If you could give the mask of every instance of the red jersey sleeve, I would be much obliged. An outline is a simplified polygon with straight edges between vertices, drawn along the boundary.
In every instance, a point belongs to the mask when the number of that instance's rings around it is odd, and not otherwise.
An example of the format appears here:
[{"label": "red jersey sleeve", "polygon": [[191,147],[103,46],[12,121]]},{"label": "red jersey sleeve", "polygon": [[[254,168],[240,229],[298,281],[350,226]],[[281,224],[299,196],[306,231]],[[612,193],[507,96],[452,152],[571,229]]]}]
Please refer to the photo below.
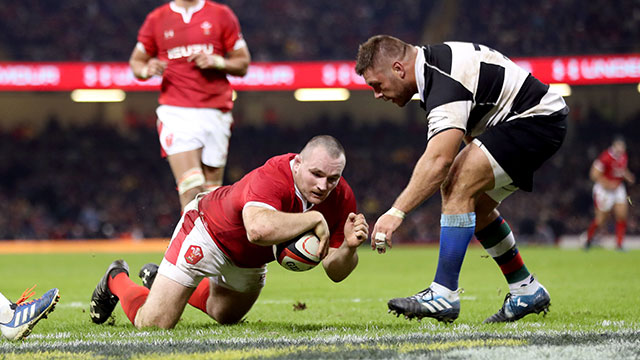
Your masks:
[{"label": "red jersey sleeve", "polygon": [[157,11],[152,11],[146,18],[143,24],[139,30],[137,39],[139,43],[143,45],[147,54],[152,57],[156,57],[158,53],[158,46],[155,39],[154,34],[154,30],[156,22],[156,17]]},{"label": "red jersey sleeve", "polygon": [[290,192],[288,184],[285,184],[281,181],[279,181],[260,169],[254,175],[246,188],[244,196],[244,203],[253,202],[258,202],[267,204],[279,211],[288,211],[285,206],[285,204],[290,197]]},{"label": "red jersey sleeve", "polygon": [[225,15],[220,18],[225,20],[225,25],[223,28],[223,42],[225,47],[224,52],[227,53],[234,50],[234,46],[238,40],[242,39],[241,28],[238,20],[236,16],[230,8],[226,6],[222,7],[226,13]]}]

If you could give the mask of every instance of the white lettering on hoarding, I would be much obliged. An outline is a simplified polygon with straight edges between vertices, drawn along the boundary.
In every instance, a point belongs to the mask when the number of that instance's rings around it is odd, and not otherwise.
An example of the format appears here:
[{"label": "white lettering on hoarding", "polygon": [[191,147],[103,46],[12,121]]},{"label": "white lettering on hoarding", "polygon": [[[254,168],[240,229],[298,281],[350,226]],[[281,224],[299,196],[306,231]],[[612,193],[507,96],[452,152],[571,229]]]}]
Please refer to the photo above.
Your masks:
[{"label": "white lettering on hoarding", "polygon": [[619,79],[640,78],[640,57],[611,57],[607,58],[571,58],[567,60],[559,59],[554,60],[552,64],[552,76],[555,81],[566,81],[565,77],[572,81],[587,80],[598,80]]},{"label": "white lettering on hoarding", "polygon": [[0,66],[0,85],[9,86],[23,86],[27,87],[32,86],[37,86],[50,85],[55,86],[60,83],[60,70],[57,66],[51,65],[10,65],[6,66]]},{"label": "white lettering on hoarding", "polygon": [[364,78],[358,75],[355,71],[352,65],[343,63],[339,64],[327,64],[322,67],[322,83],[326,86],[348,86],[353,84],[364,85],[365,83]]},{"label": "white lettering on hoarding", "polygon": [[99,65],[87,65],[83,67],[83,81],[85,87],[92,88],[125,87],[138,85],[154,87],[161,83],[161,77],[154,77],[146,81],[139,81],[134,77],[133,73],[128,65],[111,64],[101,64]]},{"label": "white lettering on hoarding", "polygon": [[272,66],[264,65],[250,65],[248,72],[244,77],[228,76],[230,83],[234,85],[259,86],[293,85],[295,81],[295,73],[294,68],[288,65],[276,65]]}]

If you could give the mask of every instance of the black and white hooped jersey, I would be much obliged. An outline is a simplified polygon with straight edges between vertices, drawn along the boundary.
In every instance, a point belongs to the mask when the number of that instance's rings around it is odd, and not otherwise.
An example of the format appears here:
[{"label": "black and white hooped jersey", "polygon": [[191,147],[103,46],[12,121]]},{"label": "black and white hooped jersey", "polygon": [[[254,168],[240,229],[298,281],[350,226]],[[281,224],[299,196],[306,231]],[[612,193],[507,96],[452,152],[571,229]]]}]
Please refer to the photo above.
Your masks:
[{"label": "black and white hooped jersey", "polygon": [[427,111],[428,131],[427,139],[446,129],[457,128],[474,137],[482,133],[488,128],[503,122],[536,115],[549,115],[564,109],[566,105],[561,96],[549,91],[549,86],[542,83],[499,52],[483,45],[461,42],[446,42],[442,44],[419,47],[415,67],[416,80],[421,102],[421,107]]}]

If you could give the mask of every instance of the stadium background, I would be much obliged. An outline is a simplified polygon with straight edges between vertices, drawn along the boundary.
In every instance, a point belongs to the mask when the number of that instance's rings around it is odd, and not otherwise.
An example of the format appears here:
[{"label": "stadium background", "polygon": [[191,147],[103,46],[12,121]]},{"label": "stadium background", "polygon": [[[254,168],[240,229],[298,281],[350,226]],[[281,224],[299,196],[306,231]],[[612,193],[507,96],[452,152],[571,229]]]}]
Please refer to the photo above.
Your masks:
[{"label": "stadium background", "polygon": [[[0,99],[0,239],[168,238],[179,217],[179,202],[168,165],[160,157],[155,125],[156,91],[130,92],[122,103],[74,103],[68,91],[2,91]],[[493,47],[510,57],[573,56],[640,53],[640,3],[636,0],[605,1],[547,0],[532,2],[502,0],[478,3],[471,0],[402,1],[354,0],[345,2],[323,1],[262,1],[224,0],[237,13],[254,62],[353,61],[359,43],[376,33],[388,33],[415,44],[457,40],[472,41]],[[346,146],[348,161],[345,176],[355,190],[359,206],[371,223],[387,208],[405,184],[417,158],[424,151],[426,127],[423,113],[415,102],[403,109],[373,99],[371,90],[352,90],[348,101],[301,103],[295,100],[292,91],[239,91],[234,111],[235,122],[225,183],[231,183],[275,154],[296,151],[314,134],[333,134]],[[564,235],[576,235],[585,230],[592,216],[591,185],[587,175],[591,162],[617,132],[627,136],[631,170],[640,176],[640,147],[635,140],[640,136],[640,89],[637,83],[571,86],[572,94],[565,98],[571,108],[569,133],[563,149],[537,173],[534,194],[519,192],[507,199],[501,208],[521,241],[554,243]],[[0,9],[0,62],[127,62],[144,16],[162,1],[80,1],[48,2],[29,0],[4,4]],[[438,241],[439,200],[436,196],[410,215],[395,241],[424,243]],[[638,210],[632,206],[628,234],[639,235]],[[638,186],[629,188],[631,198],[640,202]]]}]

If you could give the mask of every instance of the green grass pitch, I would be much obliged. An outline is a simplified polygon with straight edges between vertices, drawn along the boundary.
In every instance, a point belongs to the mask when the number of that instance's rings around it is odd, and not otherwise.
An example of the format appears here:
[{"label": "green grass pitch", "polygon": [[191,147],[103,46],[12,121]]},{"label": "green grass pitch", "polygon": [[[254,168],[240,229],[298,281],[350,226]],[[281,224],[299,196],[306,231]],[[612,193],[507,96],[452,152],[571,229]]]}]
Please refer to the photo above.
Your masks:
[{"label": "green grass pitch", "polygon": [[[242,324],[221,327],[198,310],[188,307],[176,328],[169,331],[154,329],[139,331],[132,327],[119,305],[115,313],[116,320],[114,325],[94,325],[89,321],[88,302],[94,287],[111,261],[122,257],[131,265],[132,278],[139,283],[137,272],[144,263],[160,261],[162,254],[89,254],[0,255],[0,292],[15,301],[26,287],[37,284],[37,297],[53,286],[60,288],[61,300],[49,319],[41,321],[26,340],[19,342],[0,341],[0,359],[242,359],[265,358],[306,359],[351,359],[356,358],[437,359],[531,359],[548,358],[603,359],[640,358],[640,251],[618,252],[596,249],[589,251],[531,247],[521,247],[521,252],[527,266],[547,288],[551,295],[551,312],[546,316],[530,315],[515,323],[486,325],[481,322],[501,306],[507,287],[497,265],[477,246],[470,247],[462,269],[460,285],[464,290],[460,318],[450,326],[431,319],[409,321],[387,314],[386,301],[391,298],[411,295],[425,288],[433,278],[437,261],[437,247],[397,247],[381,256],[364,247],[360,249],[360,264],[349,278],[338,284],[331,282],[319,267],[305,273],[290,272],[271,262],[263,293]],[[296,303],[305,303],[306,310],[293,310]]]}]

